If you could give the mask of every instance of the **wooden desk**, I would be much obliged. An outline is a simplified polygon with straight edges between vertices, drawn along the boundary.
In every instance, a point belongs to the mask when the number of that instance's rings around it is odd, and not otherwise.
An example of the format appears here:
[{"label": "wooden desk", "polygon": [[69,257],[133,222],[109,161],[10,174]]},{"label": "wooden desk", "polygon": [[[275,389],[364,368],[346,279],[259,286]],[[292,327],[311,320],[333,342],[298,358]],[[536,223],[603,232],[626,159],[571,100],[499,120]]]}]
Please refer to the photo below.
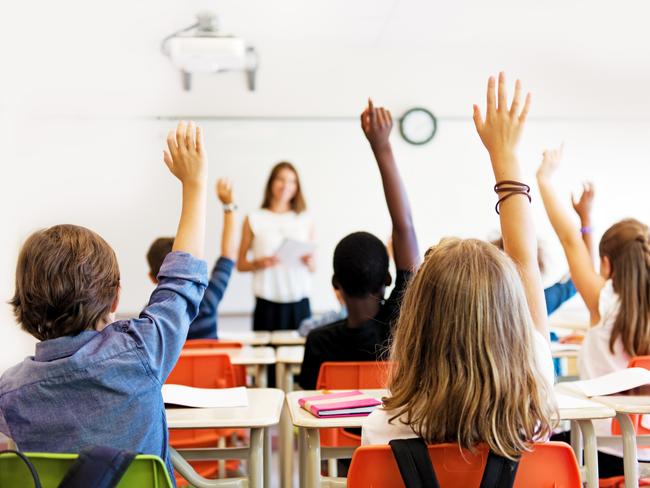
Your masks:
[{"label": "wooden desk", "polygon": [[[298,399],[302,397],[321,394],[319,391],[301,391],[288,393],[286,399],[287,408],[292,424],[299,429],[300,488],[316,488],[322,486],[324,480],[327,486],[345,486],[345,480],[338,478],[321,479],[320,473],[321,451],[323,451],[323,458],[334,457],[341,457],[352,454],[354,448],[320,448],[319,429],[331,427],[356,428],[361,427],[365,417],[354,417],[323,419],[313,416],[298,405]],[[596,436],[590,419],[612,418],[615,414],[614,410],[602,404],[584,399],[570,396],[563,391],[558,397],[559,415],[559,420],[569,420],[576,423],[583,435],[585,447],[585,464],[582,474],[590,488],[598,488]],[[387,394],[387,390],[362,390],[367,394],[379,399]]]},{"label": "wooden desk", "polygon": [[267,331],[246,331],[242,332],[228,331],[219,331],[219,338],[223,340],[234,341],[242,343],[243,345],[258,346],[264,346],[269,344],[271,340],[271,333]]},{"label": "wooden desk", "polygon": [[[277,389],[247,389],[248,399],[248,407],[222,408],[166,408],[168,428],[181,429],[222,428],[250,428],[250,446],[245,448],[230,448],[222,449],[200,448],[177,451],[171,448],[171,456],[174,467],[194,486],[201,488],[248,486],[252,488],[270,487],[271,451],[270,438],[268,428],[279,423],[285,393]],[[248,485],[243,484],[247,479],[238,478],[234,479],[208,480],[198,475],[186,460],[200,460],[203,459],[248,459]]]},{"label": "wooden desk", "polygon": [[[276,379],[278,386],[288,393],[294,390],[293,375],[299,373],[304,354],[304,346],[281,346],[276,349]],[[293,477],[293,461],[294,435],[293,428],[289,414],[285,405],[281,419],[280,426],[280,450],[281,482],[280,486],[283,488],[291,488]]]},{"label": "wooden desk", "polygon": [[551,342],[551,352],[553,358],[572,358],[577,359],[582,345],[572,344],[562,344],[555,342]]},{"label": "wooden desk", "polygon": [[300,345],[304,345],[306,341],[306,338],[299,335],[297,331],[293,330],[280,330],[271,332],[271,336],[270,343],[275,346],[279,346]]},{"label": "wooden desk", "polygon": [[637,455],[637,442],[642,440],[646,446],[650,440],[650,436],[645,435],[637,436],[629,415],[636,414],[650,414],[650,396],[618,395],[612,395],[601,397],[593,397],[592,400],[603,404],[615,410],[617,419],[621,428],[624,458],[625,488],[638,487],[639,471],[639,465]]},{"label": "wooden desk", "polygon": [[211,354],[225,354],[229,356],[230,360],[233,365],[241,365],[251,369],[255,380],[255,387],[264,388],[267,386],[267,369],[269,365],[275,364],[275,350],[271,347],[254,347],[246,346],[241,348],[207,348],[185,349],[182,354],[187,356],[196,355],[202,355],[208,352]]}]

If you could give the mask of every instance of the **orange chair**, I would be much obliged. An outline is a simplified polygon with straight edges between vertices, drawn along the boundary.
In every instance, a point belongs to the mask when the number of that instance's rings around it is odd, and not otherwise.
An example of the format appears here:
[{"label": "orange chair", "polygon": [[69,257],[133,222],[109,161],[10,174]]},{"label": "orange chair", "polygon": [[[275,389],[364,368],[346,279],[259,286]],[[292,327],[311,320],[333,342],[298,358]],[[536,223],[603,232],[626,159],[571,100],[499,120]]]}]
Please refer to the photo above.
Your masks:
[{"label": "orange chair", "polygon": [[185,343],[183,347],[185,349],[195,349],[200,348],[200,349],[223,348],[229,348],[234,349],[243,347],[243,344],[239,342],[215,339],[188,339]]},{"label": "orange chair", "polygon": [[[622,486],[624,485],[624,476],[613,477],[600,479],[599,484],[600,488],[612,488]],[[638,367],[650,370],[650,356],[639,356],[629,359],[628,368]],[[638,435],[650,435],[650,430],[642,425],[642,415],[630,415],[630,420],[631,420],[635,430]],[[612,435],[621,435],[621,430],[619,422],[614,418],[612,421]],[[639,482],[639,486],[650,486],[650,481],[646,479],[641,479]]]},{"label": "orange chair", "polygon": [[[389,370],[391,362],[368,361],[370,362],[326,362],[321,365],[317,381],[317,389],[369,389],[386,388]],[[360,445],[360,436],[352,434],[341,428],[320,429],[321,445],[325,447],[354,447]]]},{"label": "orange chair", "polygon": [[[216,339],[190,339],[185,342],[183,349],[217,349],[221,348],[238,349],[242,348],[243,344],[239,342]],[[247,383],[246,378],[246,368],[241,365],[233,365],[233,369],[235,377],[236,386],[246,386]]]},{"label": "orange chair", "polygon": [[[204,388],[227,388],[236,386],[234,371],[227,354],[218,354],[218,349],[200,349],[183,350],[176,365],[168,377],[166,383],[183,385]],[[216,447],[221,439],[239,431],[231,429],[169,429],[169,442],[172,447],[179,448]],[[207,479],[216,477],[219,467],[218,463],[213,461],[191,461],[190,463],[199,474]],[[178,486],[187,486],[187,482],[177,474],[176,479]],[[240,464],[236,462],[228,465],[231,469],[236,469]]]},{"label": "orange chair", "polygon": [[[570,446],[561,442],[536,443],[532,452],[523,454],[518,469],[514,484],[514,488],[578,488],[582,486],[579,470],[575,456]],[[479,445],[474,454],[467,450],[461,451],[456,444],[441,444],[429,446],[429,453],[441,488],[456,487],[478,488],[481,480],[489,451],[486,445]],[[404,485],[390,446],[362,446],[354,452],[347,480],[347,488],[398,488]]]}]

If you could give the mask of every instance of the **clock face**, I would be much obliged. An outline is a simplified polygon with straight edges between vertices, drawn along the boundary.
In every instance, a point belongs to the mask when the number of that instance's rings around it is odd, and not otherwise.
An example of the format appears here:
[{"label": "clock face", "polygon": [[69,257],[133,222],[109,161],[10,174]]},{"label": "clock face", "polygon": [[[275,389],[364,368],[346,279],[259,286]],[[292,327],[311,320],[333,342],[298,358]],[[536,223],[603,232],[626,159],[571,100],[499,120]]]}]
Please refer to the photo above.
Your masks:
[{"label": "clock face", "polygon": [[434,115],[429,111],[423,108],[414,108],[407,111],[400,120],[400,132],[403,138],[408,142],[415,145],[422,145],[432,140],[437,130],[437,121]]}]

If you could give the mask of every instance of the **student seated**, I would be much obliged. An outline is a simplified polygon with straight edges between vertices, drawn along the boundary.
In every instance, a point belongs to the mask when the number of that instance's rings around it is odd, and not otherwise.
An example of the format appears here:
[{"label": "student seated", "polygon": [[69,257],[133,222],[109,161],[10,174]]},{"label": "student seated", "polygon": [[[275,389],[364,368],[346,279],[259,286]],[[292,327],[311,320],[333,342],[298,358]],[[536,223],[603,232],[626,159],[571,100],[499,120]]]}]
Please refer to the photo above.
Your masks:
[{"label": "student seated", "polygon": [[120,274],[115,253],[100,236],[86,228],[70,225],[59,225],[35,232],[25,242],[18,258],[15,294],[11,302],[17,319],[23,329],[38,339],[35,353],[0,376],[0,431],[10,437],[21,451],[77,453],[96,444],[127,451],[160,456],[173,476],[168,447],[168,433],[161,387],[179,357],[190,324],[197,314],[207,283],[207,266],[203,260],[204,246],[207,164],[201,128],[181,122],[168,136],[164,160],[171,172],[183,184],[182,211],[172,252],[166,256],[158,274],[158,285],[138,318],[114,322],[114,314],[119,301]]},{"label": "student seated", "polygon": [[[221,248],[220,255],[215,264],[211,275],[197,315],[190,325],[187,339],[217,338],[217,329],[218,307],[223,297],[235,265],[237,250],[234,238],[234,212],[237,208],[234,202],[232,184],[227,179],[219,179],[216,188],[217,197],[223,205],[224,221],[221,237]],[[174,237],[162,237],[155,240],[147,254],[147,260],[150,268],[149,277],[154,284],[158,284],[157,275],[166,256],[173,250]]]},{"label": "student seated", "polygon": [[473,239],[446,238],[428,250],[422,265],[413,278],[404,297],[391,348],[391,358],[395,365],[390,374],[388,398],[363,422],[362,443],[383,445],[393,439],[421,437],[428,443],[456,443],[463,448],[471,448],[479,443],[486,443],[494,453],[512,459],[518,457],[534,441],[547,438],[553,429],[552,419],[555,409],[552,390],[553,372],[542,283],[537,258],[537,247],[532,214],[516,153],[516,148],[529,107],[529,97],[520,110],[520,84],[518,80],[512,107],[508,107],[505,91],[505,79],[503,73],[499,77],[498,107],[495,100],[493,77],[488,82],[487,117],[483,120],[478,108],[474,106],[474,120],[481,139],[489,153],[500,199],[499,211],[505,254],[489,243]]},{"label": "student seated", "polygon": [[418,248],[408,198],[396,165],[389,140],[392,124],[391,113],[383,108],[376,108],[370,102],[361,116],[361,125],[373,151],[383,183],[384,193],[393,226],[393,243],[397,273],[395,286],[388,299],[384,298],[385,288],[391,284],[388,253],[384,244],[378,237],[366,232],[356,232],[343,238],[335,248],[333,261],[334,273],[332,280],[333,286],[342,296],[348,315],[346,319],[318,328],[309,333],[305,346],[305,352],[299,379],[300,386],[305,389],[315,389],[321,363],[329,361],[374,361],[381,357],[390,333],[391,324],[397,315],[401,298],[412,271],[419,262]]},{"label": "student seated", "polygon": [[[599,244],[600,271],[597,272],[588,249],[580,238],[578,229],[563,206],[554,188],[552,177],[562,159],[562,149],[545,151],[542,163],[537,174],[539,187],[549,219],[562,245],[569,264],[571,276],[590,313],[591,327],[585,336],[578,360],[580,379],[591,379],[626,368],[631,357],[650,354],[650,234],[648,226],[634,219],[625,219],[611,226],[603,235]],[[622,447],[599,447],[599,475],[604,478],[623,474],[623,452]],[[596,420],[594,424],[597,436],[611,436],[611,420]],[[650,460],[650,449],[639,448],[638,454],[639,460]]]}]

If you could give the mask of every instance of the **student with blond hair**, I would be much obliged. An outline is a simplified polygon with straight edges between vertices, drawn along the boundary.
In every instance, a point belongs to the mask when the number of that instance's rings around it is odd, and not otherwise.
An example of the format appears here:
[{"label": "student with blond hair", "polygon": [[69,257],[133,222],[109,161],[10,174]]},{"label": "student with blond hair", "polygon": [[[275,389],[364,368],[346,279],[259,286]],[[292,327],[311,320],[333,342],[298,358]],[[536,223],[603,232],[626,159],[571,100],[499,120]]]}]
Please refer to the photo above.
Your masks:
[{"label": "student with blond hair", "polygon": [[530,102],[530,95],[521,107],[521,85],[517,80],[513,102],[508,107],[504,75],[500,73],[496,98],[494,77],[488,81],[486,118],[474,105],[474,120],[479,135],[489,154],[495,178],[505,254],[489,243],[480,240],[448,238],[428,250],[424,261],[410,283],[403,300],[392,343],[390,358],[394,363],[389,380],[389,393],[382,408],[375,410],[363,423],[362,438],[364,444],[382,444],[394,439],[420,437],[428,443],[452,442],[469,449],[485,442],[494,454],[514,460],[536,440],[547,438],[552,431],[555,406],[552,393],[553,367],[548,339],[547,318],[542,284],[537,258],[537,247],[528,186],[522,182],[523,174],[516,155],[516,148],[523,130]]},{"label": "student with blond hair", "polygon": [[[572,280],[590,312],[591,327],[585,336],[579,356],[578,365],[581,379],[589,379],[624,369],[632,357],[650,354],[650,235],[648,226],[634,219],[624,219],[613,225],[604,233],[599,244],[600,272],[596,271],[589,250],[580,237],[580,230],[563,207],[553,184],[552,177],[559,165],[563,151],[561,146],[558,150],[546,150],[536,177],[549,219],[561,243],[568,261]],[[623,474],[622,447],[599,447],[599,473],[603,478]],[[597,435],[611,435],[611,421],[594,421]],[[638,454],[641,459],[650,459],[650,449],[640,449]]]}]

